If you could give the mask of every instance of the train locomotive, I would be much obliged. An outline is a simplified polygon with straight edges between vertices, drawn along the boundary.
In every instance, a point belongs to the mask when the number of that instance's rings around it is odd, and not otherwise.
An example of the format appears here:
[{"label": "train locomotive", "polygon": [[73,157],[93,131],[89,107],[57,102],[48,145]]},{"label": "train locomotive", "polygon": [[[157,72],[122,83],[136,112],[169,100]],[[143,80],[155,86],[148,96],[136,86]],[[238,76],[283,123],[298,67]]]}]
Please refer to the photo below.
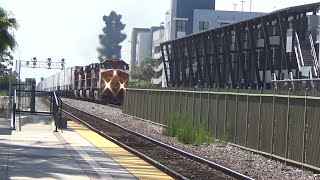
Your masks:
[{"label": "train locomotive", "polygon": [[112,59],[98,63],[94,63],[87,66],[76,66],[65,69],[56,74],[45,79],[38,83],[37,89],[43,91],[55,91],[59,92],[62,96],[72,98],[93,100],[108,103],[118,104],[122,104],[124,95],[125,89],[128,85],[129,75],[129,65],[122,60]]}]

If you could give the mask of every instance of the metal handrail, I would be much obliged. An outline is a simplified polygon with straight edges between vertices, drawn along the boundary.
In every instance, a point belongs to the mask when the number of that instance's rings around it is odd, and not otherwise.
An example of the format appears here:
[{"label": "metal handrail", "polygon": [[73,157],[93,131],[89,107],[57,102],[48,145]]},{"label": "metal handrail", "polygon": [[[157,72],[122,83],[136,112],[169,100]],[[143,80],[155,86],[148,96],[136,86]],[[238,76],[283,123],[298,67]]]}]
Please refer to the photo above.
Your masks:
[{"label": "metal handrail", "polygon": [[56,105],[59,105],[58,100],[56,93],[57,92],[53,92],[54,99],[56,103]]},{"label": "metal handrail", "polygon": [[315,74],[317,77],[318,72],[317,74],[317,71],[319,68],[318,60],[314,45],[313,39],[311,34],[309,34],[309,39],[311,47],[311,53],[313,57],[314,67]]},{"label": "metal handrail", "polygon": [[294,48],[296,56],[298,66],[299,70],[300,71],[301,71],[301,67],[305,66],[304,65],[304,63],[301,50],[299,39],[298,35],[295,31],[294,46]]},{"label": "metal handrail", "polygon": [[295,44],[294,48],[296,56],[298,67],[299,71],[301,71],[300,56],[299,58],[298,51],[296,46]]}]

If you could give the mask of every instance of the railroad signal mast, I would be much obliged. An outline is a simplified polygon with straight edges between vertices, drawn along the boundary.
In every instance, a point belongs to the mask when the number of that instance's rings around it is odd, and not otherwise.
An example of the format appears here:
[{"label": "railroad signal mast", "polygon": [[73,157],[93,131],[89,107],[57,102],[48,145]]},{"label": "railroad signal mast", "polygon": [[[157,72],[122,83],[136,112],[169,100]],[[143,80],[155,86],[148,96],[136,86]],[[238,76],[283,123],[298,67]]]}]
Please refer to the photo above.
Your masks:
[{"label": "railroad signal mast", "polygon": [[34,57],[29,61],[21,60],[17,60],[16,63],[16,71],[18,74],[19,81],[20,81],[20,77],[21,69],[22,67],[27,68],[38,68],[55,69],[59,69],[64,70],[65,68],[65,60],[63,57],[60,61],[56,62],[53,62],[51,58],[47,58],[46,61],[38,61],[36,57]]},{"label": "railroad signal mast", "polygon": [[62,59],[58,62],[53,62],[51,58],[47,58],[46,61],[38,61],[36,57],[34,57],[29,61],[19,60],[19,70],[21,66],[22,67],[33,68],[38,68],[55,69],[59,69],[64,70],[65,68],[65,60],[64,58]]}]

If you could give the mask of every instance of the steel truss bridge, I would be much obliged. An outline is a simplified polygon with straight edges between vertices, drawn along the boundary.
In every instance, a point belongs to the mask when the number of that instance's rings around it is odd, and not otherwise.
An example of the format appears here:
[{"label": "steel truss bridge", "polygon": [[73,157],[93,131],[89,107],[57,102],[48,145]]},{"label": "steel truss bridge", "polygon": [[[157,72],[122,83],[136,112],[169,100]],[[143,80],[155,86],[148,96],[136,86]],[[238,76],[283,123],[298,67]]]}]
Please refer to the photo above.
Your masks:
[{"label": "steel truss bridge", "polygon": [[314,44],[317,35],[318,21],[317,13],[320,6],[320,2],[311,4],[292,7],[276,11],[254,18],[248,20],[230,24],[206,31],[162,43],[161,48],[166,81],[168,87],[221,87],[250,89],[291,88],[295,89],[314,88],[318,88],[319,72],[319,67],[317,55],[318,44]]}]

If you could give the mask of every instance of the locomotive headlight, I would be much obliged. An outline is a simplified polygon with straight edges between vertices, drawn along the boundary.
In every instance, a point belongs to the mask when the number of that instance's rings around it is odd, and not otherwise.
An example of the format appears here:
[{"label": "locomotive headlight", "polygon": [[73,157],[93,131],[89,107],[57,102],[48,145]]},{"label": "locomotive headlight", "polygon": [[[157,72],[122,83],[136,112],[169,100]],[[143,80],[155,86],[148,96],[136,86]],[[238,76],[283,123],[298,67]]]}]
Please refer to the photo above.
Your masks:
[{"label": "locomotive headlight", "polygon": [[105,89],[110,89],[111,87],[110,82],[106,82],[105,86],[107,88]]},{"label": "locomotive headlight", "polygon": [[124,89],[125,87],[124,83],[120,83],[120,89]]},{"label": "locomotive headlight", "polygon": [[113,76],[117,76],[117,71],[115,69],[113,72]]}]

